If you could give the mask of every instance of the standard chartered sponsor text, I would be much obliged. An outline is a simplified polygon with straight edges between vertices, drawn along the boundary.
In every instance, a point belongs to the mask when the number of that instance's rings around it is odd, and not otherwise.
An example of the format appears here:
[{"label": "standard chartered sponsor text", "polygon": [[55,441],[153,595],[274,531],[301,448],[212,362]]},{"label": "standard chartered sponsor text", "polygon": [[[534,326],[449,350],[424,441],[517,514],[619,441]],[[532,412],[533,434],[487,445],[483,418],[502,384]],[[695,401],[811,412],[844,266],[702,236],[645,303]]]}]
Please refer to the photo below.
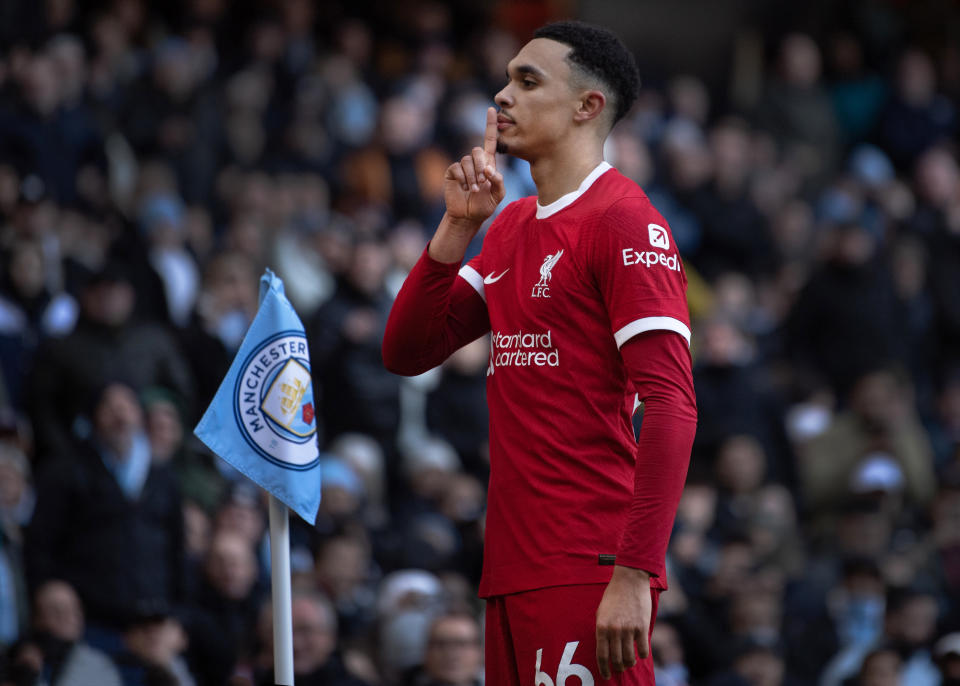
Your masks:
[{"label": "standard chartered sponsor text", "polygon": [[549,329],[545,332],[528,332],[520,331],[512,333],[495,332],[492,337],[492,366],[497,367],[515,366],[516,367],[544,366],[559,367],[559,351],[553,348],[552,333]]}]

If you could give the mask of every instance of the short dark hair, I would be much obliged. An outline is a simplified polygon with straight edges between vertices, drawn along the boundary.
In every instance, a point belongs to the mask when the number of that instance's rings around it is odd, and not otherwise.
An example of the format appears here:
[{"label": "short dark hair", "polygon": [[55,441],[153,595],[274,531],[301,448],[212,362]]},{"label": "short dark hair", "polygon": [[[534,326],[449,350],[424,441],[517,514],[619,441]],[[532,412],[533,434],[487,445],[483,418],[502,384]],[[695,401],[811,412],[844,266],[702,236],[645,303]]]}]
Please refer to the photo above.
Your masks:
[{"label": "short dark hair", "polygon": [[570,46],[571,50],[567,58],[573,65],[596,79],[609,88],[613,97],[615,107],[613,123],[619,121],[629,110],[638,96],[640,81],[638,68],[633,55],[616,35],[604,28],[578,21],[561,21],[545,25],[535,31],[534,37],[550,39]]}]

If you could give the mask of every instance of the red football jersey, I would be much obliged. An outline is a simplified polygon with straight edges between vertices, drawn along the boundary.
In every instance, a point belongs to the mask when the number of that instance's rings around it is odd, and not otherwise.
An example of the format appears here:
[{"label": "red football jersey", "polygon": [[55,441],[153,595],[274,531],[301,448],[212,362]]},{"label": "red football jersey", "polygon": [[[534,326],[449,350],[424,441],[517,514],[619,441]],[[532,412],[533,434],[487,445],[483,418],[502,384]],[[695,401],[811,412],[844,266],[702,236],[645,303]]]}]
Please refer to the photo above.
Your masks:
[{"label": "red football jersey", "polygon": [[[656,330],[673,331],[690,342],[685,273],[667,224],[637,185],[604,162],[573,192],[544,207],[532,196],[507,205],[487,232],[481,253],[458,272],[485,301],[492,334],[487,386],[490,421],[491,470],[481,597],[557,585],[608,581],[633,492],[637,448],[631,422],[635,402],[618,348],[636,334]],[[653,587],[665,588],[665,578],[653,578]]]}]

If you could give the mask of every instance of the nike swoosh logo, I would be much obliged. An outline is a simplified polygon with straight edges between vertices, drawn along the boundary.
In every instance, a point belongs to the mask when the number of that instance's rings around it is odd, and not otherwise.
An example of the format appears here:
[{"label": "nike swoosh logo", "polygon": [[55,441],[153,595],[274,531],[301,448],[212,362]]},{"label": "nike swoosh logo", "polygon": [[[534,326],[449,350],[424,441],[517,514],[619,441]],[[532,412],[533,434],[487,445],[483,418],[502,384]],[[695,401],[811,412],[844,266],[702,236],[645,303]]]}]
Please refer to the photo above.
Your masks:
[{"label": "nike swoosh logo", "polygon": [[498,276],[494,277],[492,272],[486,276],[483,280],[484,284],[492,284],[496,282],[502,278],[509,270],[508,268]]}]

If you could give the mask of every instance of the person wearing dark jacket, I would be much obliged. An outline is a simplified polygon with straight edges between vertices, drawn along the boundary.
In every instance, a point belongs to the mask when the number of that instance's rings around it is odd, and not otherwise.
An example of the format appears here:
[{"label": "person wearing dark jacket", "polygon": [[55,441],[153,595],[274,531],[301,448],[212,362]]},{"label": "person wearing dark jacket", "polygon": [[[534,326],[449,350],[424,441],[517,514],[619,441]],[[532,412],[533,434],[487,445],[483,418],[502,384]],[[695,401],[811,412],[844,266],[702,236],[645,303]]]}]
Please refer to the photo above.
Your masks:
[{"label": "person wearing dark jacket", "polygon": [[80,600],[73,588],[60,580],[51,580],[41,585],[34,595],[32,624],[30,633],[10,650],[10,667],[0,676],[0,683],[35,686],[39,684],[50,686],[84,686],[90,684],[101,686],[121,686],[121,677],[110,657],[84,642],[84,615]]},{"label": "person wearing dark jacket", "polygon": [[257,584],[258,572],[255,552],[247,540],[237,533],[223,530],[214,534],[203,562],[203,577],[185,619],[185,628],[189,637],[187,658],[193,672],[201,683],[218,684],[227,682],[241,659],[247,658],[252,651],[253,637],[251,629],[255,624],[262,593]]},{"label": "person wearing dark jacket", "polygon": [[793,306],[786,323],[793,363],[804,369],[811,369],[827,379],[835,391],[845,394],[860,375],[874,368],[890,364],[905,365],[902,303],[898,300],[888,263],[871,235],[857,222],[835,227],[826,263],[812,275]]},{"label": "person wearing dark jacket", "polygon": [[39,461],[69,454],[71,434],[92,393],[113,377],[125,379],[139,389],[157,385],[172,390],[190,406],[194,397],[193,378],[174,341],[164,328],[150,324],[137,324],[132,319],[136,297],[127,272],[120,264],[108,264],[105,268],[91,277],[80,293],[81,315],[76,329],[66,337],[50,340],[38,350],[32,374],[25,386],[25,403],[33,420]]},{"label": "person wearing dark jacket", "polygon": [[35,586],[50,578],[62,578],[76,588],[87,610],[90,623],[109,637],[102,645],[108,648],[132,614],[157,604],[171,605],[181,596],[184,540],[181,501],[176,479],[168,466],[152,462],[141,409],[133,389],[121,383],[110,383],[97,395],[92,417],[93,437],[42,470],[38,478],[36,508],[26,535],[25,548],[28,582]]},{"label": "person wearing dark jacket", "polygon": [[327,440],[349,431],[366,433],[377,439],[385,450],[392,450],[400,417],[400,380],[383,368],[380,347],[391,301],[383,285],[390,258],[383,244],[363,238],[355,245],[347,273],[338,280],[337,289],[331,298],[318,309],[307,325],[314,386],[322,389],[322,417]]}]

